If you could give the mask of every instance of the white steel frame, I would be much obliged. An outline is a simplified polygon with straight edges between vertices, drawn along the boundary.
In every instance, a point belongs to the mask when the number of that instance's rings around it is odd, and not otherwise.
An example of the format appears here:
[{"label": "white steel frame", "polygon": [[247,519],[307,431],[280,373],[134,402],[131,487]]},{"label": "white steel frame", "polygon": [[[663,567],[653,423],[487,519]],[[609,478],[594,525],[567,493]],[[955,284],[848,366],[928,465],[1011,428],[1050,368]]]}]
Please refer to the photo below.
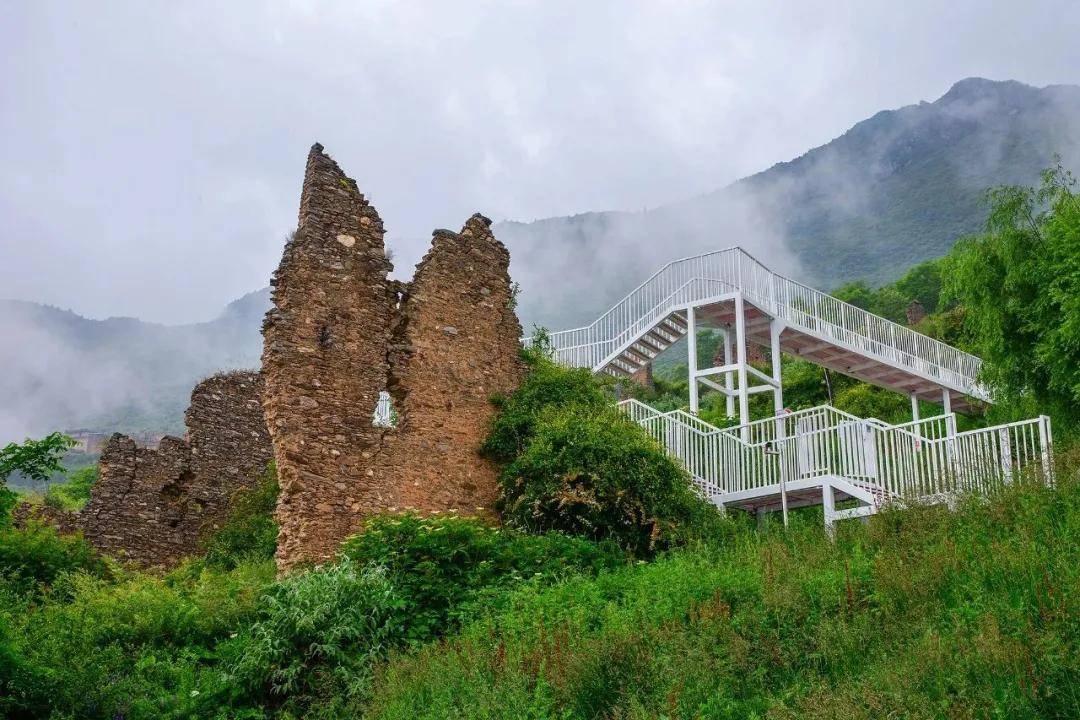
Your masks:
[{"label": "white steel frame", "polygon": [[557,360],[567,365],[590,367],[598,372],[616,363],[624,352],[673,313],[739,296],[744,304],[748,302],[789,327],[946,388],[983,400],[990,399],[977,380],[981,363],[977,357],[875,315],[769,270],[741,248],[735,247],[669,262],[589,326],[551,333],[548,337]]},{"label": "white steel frame", "polygon": [[[632,399],[619,404],[688,469],[698,490],[717,505],[764,511],[781,510],[786,525],[789,506],[822,503],[828,528],[838,519],[871,515],[887,502],[951,502],[961,492],[984,492],[995,484],[1012,481],[1018,472],[1032,472],[1052,482],[1050,418],[1044,417],[961,433],[957,433],[951,391],[989,402],[989,396],[977,380],[982,362],[976,357],[770,271],[741,248],[736,247],[670,262],[590,325],[548,335],[556,361],[625,377],[685,333],[687,338],[690,411],[662,413]],[[792,413],[784,409],[780,358],[783,333],[789,329],[811,339],[811,351],[829,347],[864,358],[848,368],[851,373],[880,364],[901,373],[893,389],[940,387],[943,414],[920,419],[918,394],[911,389],[912,422],[897,425],[859,418],[827,405]],[[731,325],[722,327],[723,365],[702,368],[697,365],[699,311],[729,303],[735,308]],[[747,308],[751,305],[768,320],[771,373],[762,372],[747,362]],[[724,395],[727,416],[739,418],[738,427],[719,429],[698,418],[702,386]],[[749,395],[763,392],[773,394],[774,417],[752,422],[749,417]],[[857,507],[836,509],[837,500],[856,500]]]},{"label": "white steel frame", "polygon": [[[826,525],[831,528],[836,520],[873,514],[888,502],[953,502],[964,493],[986,494],[993,487],[1012,482],[1022,472],[1052,483],[1052,430],[1048,416],[957,433],[955,414],[949,413],[893,426],[876,419],[863,419],[825,405],[725,429],[717,428],[684,411],[660,412],[636,400],[625,400],[619,406],[668,450],[688,470],[698,491],[717,506],[787,510],[788,497],[799,493],[798,505],[823,504]],[[837,510],[834,505],[837,495],[859,501],[857,507]]]}]

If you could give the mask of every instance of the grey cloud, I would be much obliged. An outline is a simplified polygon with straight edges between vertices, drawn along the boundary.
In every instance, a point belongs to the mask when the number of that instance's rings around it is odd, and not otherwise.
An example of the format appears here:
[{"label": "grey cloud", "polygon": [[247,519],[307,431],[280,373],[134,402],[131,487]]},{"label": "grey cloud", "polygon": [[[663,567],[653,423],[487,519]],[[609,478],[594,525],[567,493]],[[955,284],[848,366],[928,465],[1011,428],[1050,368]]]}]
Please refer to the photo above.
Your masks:
[{"label": "grey cloud", "polygon": [[280,3],[11,2],[3,4],[0,112],[0,296],[46,301],[96,317],[128,315],[169,322],[208,320],[229,300],[265,284],[294,221],[303,157],[310,143],[318,139],[353,173],[384,216],[400,274],[407,276],[427,245],[430,228],[455,225],[477,209],[497,219],[526,219],[603,209],[637,211],[705,193],[826,141],[871,112],[937,96],[963,76],[1011,77],[1034,84],[1077,81],[1080,52],[1072,31],[1080,20],[1076,3],[913,2],[901,5],[776,1],[737,7],[727,3],[524,2]]}]

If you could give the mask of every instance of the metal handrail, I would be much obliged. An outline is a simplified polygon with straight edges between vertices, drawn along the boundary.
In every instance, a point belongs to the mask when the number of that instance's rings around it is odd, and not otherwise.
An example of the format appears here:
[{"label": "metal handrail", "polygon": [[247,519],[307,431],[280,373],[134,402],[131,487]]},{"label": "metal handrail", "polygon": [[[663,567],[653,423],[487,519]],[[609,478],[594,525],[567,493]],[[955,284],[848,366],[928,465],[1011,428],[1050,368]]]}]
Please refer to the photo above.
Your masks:
[{"label": "metal handrail", "polygon": [[742,293],[750,302],[796,329],[819,335],[865,354],[917,372],[975,397],[986,399],[985,390],[977,383],[982,361],[975,356],[773,272],[738,246],[669,262],[589,325],[548,334],[558,361],[600,370],[623,348],[677,308],[713,297],[716,281]]},{"label": "metal handrail", "polygon": [[[661,412],[632,398],[619,404],[634,422],[642,426],[688,470],[700,492],[722,504],[728,492],[772,492],[783,476],[789,480],[826,475],[836,476],[875,490],[881,498],[922,499],[945,498],[962,492],[983,492],[1031,468],[1047,482],[1052,482],[1050,420],[1047,416],[957,433],[952,414],[894,426],[877,419],[861,419],[827,405],[734,428],[719,428],[680,410]],[[744,432],[751,424],[757,430]]]}]

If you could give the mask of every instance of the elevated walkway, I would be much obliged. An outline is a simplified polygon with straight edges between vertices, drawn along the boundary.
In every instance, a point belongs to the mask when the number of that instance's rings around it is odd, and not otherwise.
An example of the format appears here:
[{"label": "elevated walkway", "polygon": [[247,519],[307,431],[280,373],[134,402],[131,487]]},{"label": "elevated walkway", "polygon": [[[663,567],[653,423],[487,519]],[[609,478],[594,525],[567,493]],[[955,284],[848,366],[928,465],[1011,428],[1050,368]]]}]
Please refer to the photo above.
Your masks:
[{"label": "elevated walkway", "polygon": [[[1029,472],[1049,483],[1052,470],[1050,418],[1044,416],[1020,422],[956,433],[954,413],[893,426],[876,419],[861,419],[827,405],[730,428],[717,428],[684,411],[660,412],[637,400],[626,400],[619,405],[686,467],[701,494],[719,507],[737,508],[760,513],[823,504],[827,526],[842,518],[868,516],[889,503],[953,502],[960,494],[985,492]],[[856,506],[837,510],[838,503],[854,500]]]},{"label": "elevated walkway", "polygon": [[[789,508],[822,503],[827,526],[844,517],[866,517],[890,502],[952,502],[960,493],[982,493],[1027,471],[1051,481],[1051,430],[1049,417],[958,433],[954,410],[969,411],[991,399],[979,381],[979,358],[775,273],[738,247],[670,262],[590,325],[548,335],[556,361],[620,377],[633,376],[684,335],[688,339],[689,411],[660,412],[633,399],[620,405],[687,468],[700,492],[717,505],[761,513]],[[913,421],[898,425],[858,418],[827,405],[792,413],[784,408],[780,357],[785,353],[910,397]],[[734,428],[716,428],[697,417],[702,386],[725,395],[727,415],[740,420]],[[713,327],[723,335],[723,352],[715,367],[697,367],[697,328]],[[752,423],[749,418],[748,396],[763,392],[773,394],[774,417]],[[750,343],[769,348],[772,372],[765,372],[746,361]],[[919,400],[941,403],[944,412],[936,417],[919,419]]]},{"label": "elevated walkway", "polygon": [[[725,334],[729,355],[723,366],[701,369],[694,367],[695,353],[691,353],[692,405],[696,410],[696,396],[699,383],[738,398],[744,407],[745,395],[774,389],[779,377],[761,378],[768,387],[752,387],[749,382],[762,374],[744,362],[747,342],[799,357],[866,382],[922,400],[940,403],[948,410],[967,411],[990,398],[977,380],[981,363],[977,357],[854,306],[770,270],[739,247],[670,262],[590,325],[549,334],[557,361],[621,377],[634,374],[693,328],[713,326]],[[749,420],[740,406],[741,421]]]}]

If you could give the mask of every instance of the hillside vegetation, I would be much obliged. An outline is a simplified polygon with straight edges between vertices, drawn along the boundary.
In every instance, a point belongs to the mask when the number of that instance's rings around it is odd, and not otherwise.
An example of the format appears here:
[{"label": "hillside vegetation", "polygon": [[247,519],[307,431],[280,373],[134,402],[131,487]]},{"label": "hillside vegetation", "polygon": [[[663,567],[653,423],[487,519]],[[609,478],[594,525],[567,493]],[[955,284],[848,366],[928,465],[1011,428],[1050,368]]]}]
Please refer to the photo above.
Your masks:
[{"label": "hillside vegetation", "polygon": [[[84,539],[40,526],[12,527],[8,508],[14,496],[0,484],[0,716],[7,718],[552,718],[772,718],[1080,718],[1080,448],[1077,443],[1074,323],[1080,276],[1069,269],[1080,254],[1080,202],[1069,174],[1052,167],[1040,189],[1002,188],[991,192],[991,224],[937,264],[917,268],[893,287],[848,286],[851,299],[886,314],[900,292],[920,296],[933,310],[924,327],[987,351],[987,380],[1004,401],[992,412],[1008,417],[1039,401],[1055,411],[1055,486],[1047,487],[1022,476],[982,497],[957,498],[957,506],[889,508],[866,522],[844,521],[830,541],[819,508],[794,510],[788,530],[735,512],[725,516],[690,492],[688,475],[644,431],[614,410],[611,381],[554,365],[539,346],[525,354],[530,376],[512,396],[503,398],[483,451],[500,464],[502,526],[451,514],[374,516],[327,564],[276,577],[275,474],[233,498],[229,520],[204,542],[204,552],[167,573],[139,571],[97,554]],[[57,435],[4,448],[0,480],[15,470],[46,479],[68,443]],[[790,395],[812,403],[822,381],[796,366]],[[51,503],[76,507],[94,480],[88,472]],[[886,395],[849,383],[838,390],[875,407]],[[1058,270],[1052,282],[1032,282],[1032,271]]]},{"label": "hillside vegetation", "polygon": [[396,656],[378,672],[370,718],[887,718],[1071,718],[1080,714],[1080,569],[1076,563],[1080,531],[1080,489],[1071,470],[1056,491],[1018,485],[987,503],[971,502],[955,514],[939,508],[890,512],[873,518],[869,525],[845,524],[835,545],[824,538],[818,513],[807,513],[793,530],[743,531],[719,546],[706,544],[594,578],[577,577],[550,588],[526,588],[502,601],[504,607],[479,618],[451,642]]}]

